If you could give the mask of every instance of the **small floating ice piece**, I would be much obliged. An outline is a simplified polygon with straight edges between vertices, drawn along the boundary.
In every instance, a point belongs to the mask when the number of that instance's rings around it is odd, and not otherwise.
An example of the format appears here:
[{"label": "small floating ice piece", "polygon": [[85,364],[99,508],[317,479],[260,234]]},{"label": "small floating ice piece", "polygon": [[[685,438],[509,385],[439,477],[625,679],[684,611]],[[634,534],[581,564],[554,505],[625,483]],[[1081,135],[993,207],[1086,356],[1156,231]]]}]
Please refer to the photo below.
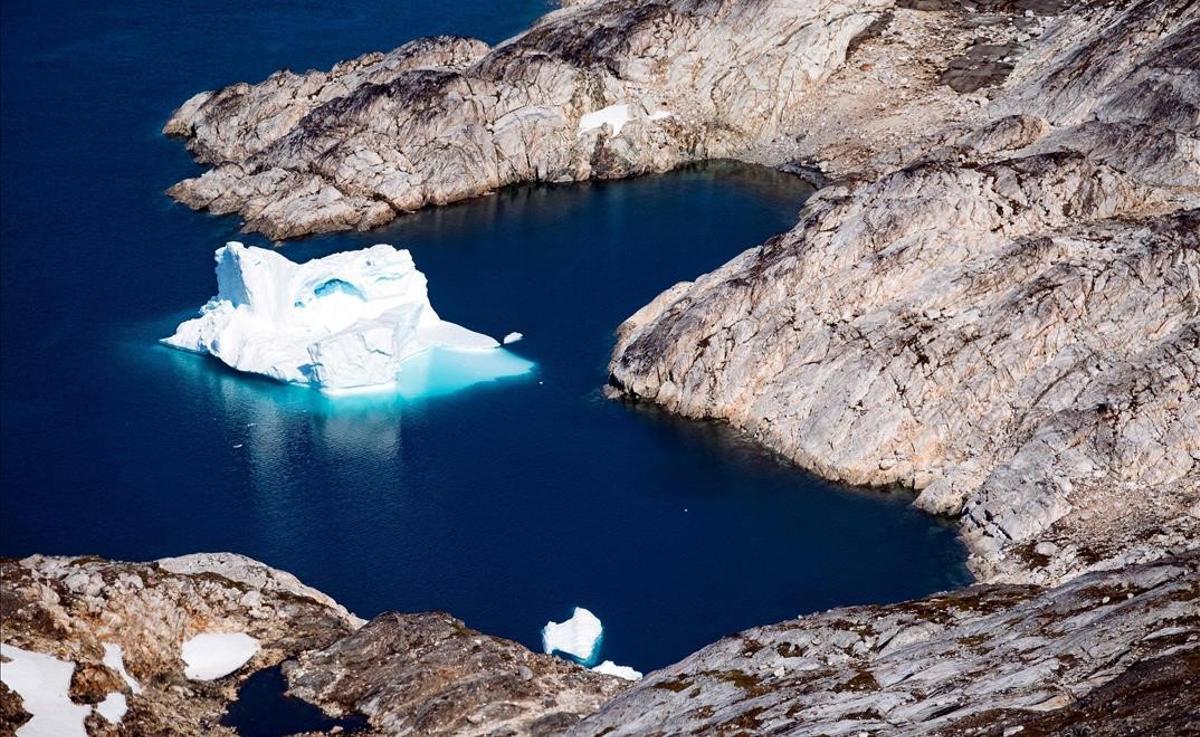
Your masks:
[{"label": "small floating ice piece", "polygon": [[16,731],[17,737],[87,737],[83,721],[92,710],[92,706],[73,704],[68,695],[71,678],[75,668],[75,662],[59,660],[48,655],[24,650],[7,644],[0,643],[0,654],[10,661],[0,664],[0,680],[21,697],[25,710],[33,717]]},{"label": "small floating ice piece", "polygon": [[632,119],[628,104],[615,104],[583,115],[580,120],[577,134],[581,136],[590,131],[601,127],[606,124],[611,125],[613,132],[613,136],[618,136],[624,125]]},{"label": "small floating ice piece", "polygon": [[505,346],[506,345],[517,342],[523,339],[523,334],[519,332],[514,331],[509,333],[503,337],[502,342]]},{"label": "small floating ice piece", "polygon": [[612,660],[605,660],[600,664],[590,669],[596,672],[601,673],[632,681],[640,680],[643,676],[642,673],[628,666],[623,666],[615,664]]},{"label": "small floating ice piece", "polygon": [[139,694],[143,691],[140,683],[129,674],[126,669],[123,660],[123,651],[120,645],[109,643],[104,643],[104,654],[102,663],[119,674],[134,694]]},{"label": "small floating ice piece", "polygon": [[[477,382],[528,372],[530,362],[486,360],[503,352],[495,339],[440,319],[429,303],[426,276],[416,269],[410,253],[382,244],[358,251],[339,253],[298,264],[273,251],[232,242],[216,251],[218,294],[201,308],[200,316],[180,324],[175,333],[161,342],[176,348],[213,355],[234,369],[336,393],[394,388],[399,372],[411,359],[434,350],[449,350],[481,358]],[[488,373],[500,369],[507,373]]]},{"label": "small floating ice piece", "polygon": [[572,617],[562,623],[548,622],[542,630],[543,647],[546,654],[557,652],[573,656],[586,665],[594,662],[603,630],[601,622],[593,613],[583,607],[576,607],[573,611]]},{"label": "small floating ice piece", "polygon": [[182,657],[185,663],[185,676],[192,680],[206,681],[219,679],[236,671],[248,662],[259,650],[260,646],[256,639],[244,633],[202,633],[182,643]]},{"label": "small floating ice piece", "polygon": [[127,701],[125,695],[119,692],[110,692],[95,708],[96,712],[109,722],[115,724],[120,723],[127,711],[128,707]]}]

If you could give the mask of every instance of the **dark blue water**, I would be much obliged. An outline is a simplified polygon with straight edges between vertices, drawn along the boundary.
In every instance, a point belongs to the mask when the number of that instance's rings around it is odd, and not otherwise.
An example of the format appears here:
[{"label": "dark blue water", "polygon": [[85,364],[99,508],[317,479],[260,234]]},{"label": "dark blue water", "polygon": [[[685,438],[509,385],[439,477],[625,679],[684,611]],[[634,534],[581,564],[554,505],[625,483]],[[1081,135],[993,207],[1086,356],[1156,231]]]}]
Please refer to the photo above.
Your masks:
[{"label": "dark blue water", "polygon": [[790,225],[808,190],[793,178],[746,167],[714,166],[622,183],[527,188],[411,217],[380,233],[316,238],[285,247],[298,260],[383,240],[408,247],[430,279],[433,303],[443,317],[495,335],[518,329],[528,337],[514,349],[539,365],[535,376],[417,403],[329,400],[309,391],[238,376],[209,360],[160,348],[155,342],[214,293],[212,250],[237,234],[237,221],[189,212],[161,195],[166,186],[197,171],[181,147],[157,132],[173,107],[198,89],[266,75],[275,68],[320,66],[423,34],[453,30],[498,41],[546,9],[539,0],[192,2],[120,0],[104,3],[9,0],[3,4],[2,73],[2,422],[0,553],[90,553],[137,560],[201,550],[236,550],[289,570],[366,617],[387,609],[452,611],[472,626],[538,647],[540,626],[580,605],[592,609],[607,625],[603,657],[644,669],[662,666],[722,634],[833,605],[901,599],[964,583],[963,555],[950,530],[908,509],[905,497],[831,489],[743,443],[719,426],[682,422],[600,398],[613,328],[672,282],[700,274]]}]

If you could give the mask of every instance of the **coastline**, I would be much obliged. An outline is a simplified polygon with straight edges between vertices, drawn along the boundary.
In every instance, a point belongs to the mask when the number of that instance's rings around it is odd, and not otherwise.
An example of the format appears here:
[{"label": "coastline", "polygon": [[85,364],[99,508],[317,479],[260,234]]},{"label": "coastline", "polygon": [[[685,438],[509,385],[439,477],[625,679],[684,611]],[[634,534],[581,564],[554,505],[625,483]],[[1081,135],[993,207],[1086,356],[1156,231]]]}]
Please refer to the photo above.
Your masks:
[{"label": "coastline", "polygon": [[[815,39],[820,57],[788,70],[804,83],[767,116],[734,93],[711,109],[680,110],[696,89],[669,74],[630,86],[626,76],[659,50],[656,39],[641,55],[618,43],[661,21],[666,39],[686,38],[697,29],[728,35],[740,50],[771,44],[751,32],[764,17],[719,16],[716,26],[638,15],[625,1],[593,0],[548,15],[528,34],[491,48],[466,39],[418,40],[388,55],[368,55],[320,77],[282,73],[260,86],[238,85],[191,99],[167,124],[212,171],[171,190],[185,205],[242,214],[248,228],[276,238],[379,225],[413,208],[452,202],[516,182],[620,178],[718,155],[820,172],[828,183],[806,207],[794,230],[654,299],[620,327],[609,392],[690,417],[723,420],[797,464],[833,481],[912,489],[924,511],[958,519],[980,584],[909,603],[835,610],[749,631],[713,644],[631,687],[468,629],[448,615],[382,615],[367,626],[328,598],[261,564],[232,555],[187,557],[192,563],[122,564],[87,558],[4,560],[4,603],[16,645],[50,649],[110,687],[98,644],[122,638],[130,671],[150,688],[132,706],[126,728],[212,734],[240,679],[189,686],[169,648],[209,625],[252,628],[267,645],[255,669],[299,658],[287,677],[292,689],[331,712],[364,711],[377,733],[487,734],[499,717],[517,734],[641,734],[728,730],[892,734],[1009,734],[1084,710],[1094,697],[1145,704],[1143,729],[1197,729],[1195,722],[1169,723],[1131,673],[1171,670],[1176,713],[1192,708],[1200,627],[1200,459],[1193,408],[1199,407],[1195,275],[1200,269],[1200,166],[1195,159],[1197,82],[1172,73],[1196,55],[1196,7],[1168,0],[1035,11],[998,1],[973,14],[953,4],[861,2]],[[497,149],[541,139],[520,167],[441,159],[386,193],[362,188],[368,161],[384,88],[432,111],[386,143],[422,150],[445,125],[480,125]],[[543,117],[517,114],[511,140],[497,134],[498,109],[462,122],[461,86],[479,72],[500,91],[540,69],[540,54],[552,55],[554,82],[521,105],[548,110]],[[579,118],[624,100],[666,97],[675,117],[658,119],[645,103],[628,124],[577,131]],[[601,48],[590,48],[570,27],[581,18],[615,25]],[[301,176],[330,143],[346,147],[339,167]],[[335,84],[348,88],[317,107],[293,97],[298,90]],[[283,109],[290,124],[247,143],[246,132]],[[1060,333],[1056,341],[1007,340],[1013,326]],[[970,48],[1025,44],[1011,63]],[[997,37],[976,44],[978,14],[996,18]],[[830,10],[812,3],[798,25],[807,34]],[[386,690],[399,671],[420,696],[414,699]],[[1101,346],[1086,342],[1099,323],[1121,326]],[[968,347],[980,339],[1000,348],[997,362]],[[919,62],[904,51],[924,41],[934,49]],[[945,387],[971,392],[975,405],[946,397]],[[762,12],[796,22],[779,1]],[[1079,73],[1093,65],[1107,72],[1099,82]],[[146,592],[173,592],[145,609]],[[249,123],[219,129],[228,115]],[[610,79],[592,66],[624,69]],[[599,96],[575,96],[596,83]]]}]

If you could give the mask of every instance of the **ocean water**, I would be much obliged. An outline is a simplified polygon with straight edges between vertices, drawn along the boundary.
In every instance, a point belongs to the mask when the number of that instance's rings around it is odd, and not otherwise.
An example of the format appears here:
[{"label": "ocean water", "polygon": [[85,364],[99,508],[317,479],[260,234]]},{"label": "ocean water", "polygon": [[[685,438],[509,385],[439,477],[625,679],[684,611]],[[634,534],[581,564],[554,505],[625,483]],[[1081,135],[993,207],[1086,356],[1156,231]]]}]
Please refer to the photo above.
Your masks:
[{"label": "ocean water", "polygon": [[800,181],[768,170],[720,163],[627,182],[525,187],[410,217],[378,232],[312,238],[284,246],[296,261],[383,241],[410,248],[429,280],[432,303],[444,318],[496,336],[524,332],[513,353],[537,364],[529,376],[418,399],[393,396],[334,397],[236,374],[213,361],[155,344],[215,292],[212,251],[238,234],[238,221],[187,211],[162,195],[169,184],[199,171],[180,145],[158,133],[173,108],[196,91],[235,81],[261,79],[278,67],[313,68],[429,33],[454,31],[497,42],[548,9],[540,0],[181,2],[118,0],[104,3],[10,0],[2,5],[2,196],[0,200],[0,554],[93,554],[138,560],[205,550],[238,551],[290,571],[367,617],[386,610],[448,610],[476,628],[538,648],[540,626],[585,605],[606,624],[602,658],[650,671],[726,633],[837,605],[898,600],[965,583],[962,551],[951,529],[910,509],[905,496],[841,489],[817,481],[746,443],[720,425],[682,421],[600,397],[615,326],[676,280],[693,278],[790,225],[809,190]]}]

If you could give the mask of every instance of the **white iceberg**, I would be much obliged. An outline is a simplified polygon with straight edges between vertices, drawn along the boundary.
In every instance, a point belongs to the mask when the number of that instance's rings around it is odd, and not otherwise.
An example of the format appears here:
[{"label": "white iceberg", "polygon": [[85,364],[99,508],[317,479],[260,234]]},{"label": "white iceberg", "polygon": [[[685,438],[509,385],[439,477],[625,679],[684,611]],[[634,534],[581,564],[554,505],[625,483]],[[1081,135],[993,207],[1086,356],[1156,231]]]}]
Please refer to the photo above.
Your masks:
[{"label": "white iceberg", "polygon": [[502,344],[506,345],[517,342],[523,339],[523,334],[519,332],[514,331],[506,334],[502,340]]},{"label": "white iceberg", "polygon": [[244,633],[203,633],[193,637],[183,643],[181,655],[185,663],[185,675],[188,679],[204,681],[216,680],[236,671],[248,662],[259,650],[260,646],[256,639]]},{"label": "white iceberg", "polygon": [[92,706],[72,703],[68,694],[71,678],[75,668],[75,662],[59,660],[48,655],[24,650],[11,645],[0,643],[0,655],[9,660],[0,664],[0,681],[21,697],[23,707],[32,717],[16,731],[17,737],[87,737],[83,721],[92,712]]},{"label": "white iceberg", "polygon": [[562,623],[548,622],[542,630],[543,650],[549,654],[556,652],[570,655],[586,665],[594,662],[603,631],[601,622],[595,615],[585,608],[575,607],[571,618]]},{"label": "white iceberg", "polygon": [[643,676],[642,673],[628,666],[623,666],[615,664],[612,660],[605,660],[600,664],[590,669],[593,671],[632,681],[640,680]]},{"label": "white iceberg", "polygon": [[381,244],[359,251],[340,253],[298,264],[273,251],[232,242],[216,251],[218,294],[202,307],[200,316],[182,323],[164,343],[176,348],[213,355],[236,370],[259,374],[284,382],[312,386],[332,393],[395,387],[407,360],[437,349],[478,356],[482,359],[472,373],[472,383],[527,372],[533,365],[504,351],[495,339],[440,319],[428,301],[426,276],[416,269],[409,252]]}]

